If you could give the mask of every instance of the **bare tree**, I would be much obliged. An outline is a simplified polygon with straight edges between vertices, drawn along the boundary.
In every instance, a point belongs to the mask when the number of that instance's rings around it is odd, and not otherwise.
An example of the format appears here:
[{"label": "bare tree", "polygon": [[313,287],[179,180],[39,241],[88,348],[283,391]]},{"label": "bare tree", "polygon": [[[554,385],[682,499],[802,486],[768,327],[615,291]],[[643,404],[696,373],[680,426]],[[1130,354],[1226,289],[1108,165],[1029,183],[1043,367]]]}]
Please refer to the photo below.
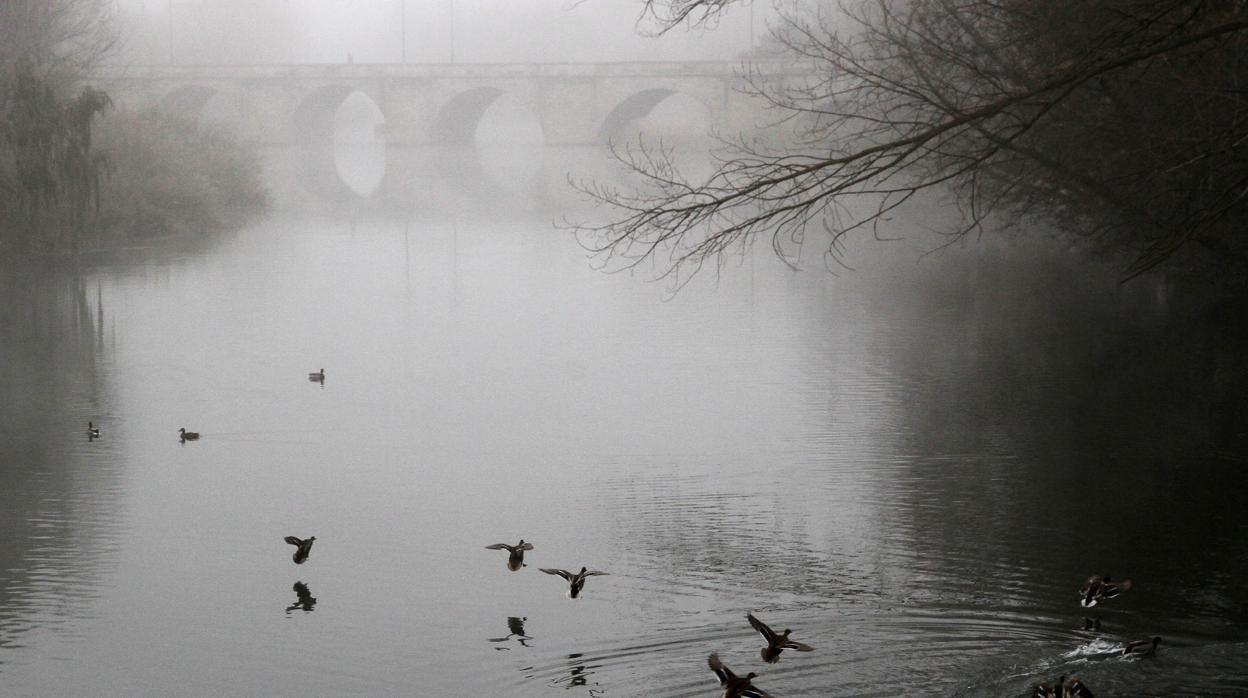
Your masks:
[{"label": "bare tree", "polygon": [[118,33],[113,21],[111,0],[0,0],[0,67],[8,74],[21,61],[33,66],[38,73],[66,79],[81,79],[118,42]]},{"label": "bare tree", "polygon": [[[891,214],[927,192],[955,192],[963,221],[945,232],[955,240],[982,229],[986,221],[1039,217],[1125,257],[1125,276],[1137,275],[1192,247],[1204,248],[1242,274],[1248,250],[1240,230],[1248,214],[1248,111],[1244,86],[1248,81],[1248,4],[1234,0],[1050,0],[867,0],[853,5],[786,12],[772,33],[814,77],[794,84],[751,77],[751,89],[777,109],[793,132],[783,142],[738,138],[726,150],[712,176],[696,181],[685,179],[666,151],[644,147],[624,149],[616,153],[643,181],[631,191],[596,182],[579,186],[611,211],[609,222],[577,225],[583,243],[609,263],[634,264],[650,256],[666,257],[668,273],[679,281],[740,243],[765,235],[784,259],[813,227],[827,231],[827,252],[838,260],[845,237],[858,230],[884,234]],[[647,9],[670,24],[720,11],[724,0],[648,0]]]},{"label": "bare tree", "polygon": [[705,23],[717,17],[728,5],[750,0],[644,0],[641,20],[651,19],[657,23],[659,35],[675,27],[685,23],[700,24]]}]

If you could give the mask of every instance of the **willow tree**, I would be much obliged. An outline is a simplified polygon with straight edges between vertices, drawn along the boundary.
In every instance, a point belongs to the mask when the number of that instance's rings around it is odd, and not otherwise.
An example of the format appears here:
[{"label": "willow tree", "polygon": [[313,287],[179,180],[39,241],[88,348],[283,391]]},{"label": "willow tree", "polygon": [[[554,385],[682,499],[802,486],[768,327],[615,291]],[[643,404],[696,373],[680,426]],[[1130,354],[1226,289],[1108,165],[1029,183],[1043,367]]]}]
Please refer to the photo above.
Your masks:
[{"label": "willow tree", "polygon": [[[812,230],[824,232],[827,254],[839,260],[846,238],[858,232],[885,233],[891,218],[927,193],[953,192],[961,221],[943,231],[953,240],[1021,220],[1044,220],[1073,238],[1118,255],[1127,279],[1182,255],[1185,263],[1211,264],[1241,280],[1248,265],[1248,243],[1241,232],[1248,220],[1248,3],[1232,0],[868,0],[838,4],[816,3],[783,12],[772,33],[809,79],[774,81],[752,74],[749,88],[778,112],[789,131],[784,138],[738,138],[726,143],[712,175],[691,181],[664,151],[643,147],[620,150],[620,158],[641,177],[641,184],[630,190],[595,182],[581,185],[585,192],[608,207],[607,222],[578,224],[582,242],[610,262],[633,264],[657,255],[678,281],[740,244],[765,236],[782,258],[791,259]],[[664,30],[679,22],[704,21],[731,5],[731,0],[648,0],[646,6]]]},{"label": "willow tree", "polygon": [[92,149],[91,129],[96,116],[112,104],[105,93],[80,85],[90,69],[115,43],[116,35],[109,20],[110,3],[105,0],[0,0],[0,189],[5,194],[0,201],[0,239],[18,237],[20,245],[71,243],[76,248],[87,212],[98,203],[99,181],[107,163]]}]

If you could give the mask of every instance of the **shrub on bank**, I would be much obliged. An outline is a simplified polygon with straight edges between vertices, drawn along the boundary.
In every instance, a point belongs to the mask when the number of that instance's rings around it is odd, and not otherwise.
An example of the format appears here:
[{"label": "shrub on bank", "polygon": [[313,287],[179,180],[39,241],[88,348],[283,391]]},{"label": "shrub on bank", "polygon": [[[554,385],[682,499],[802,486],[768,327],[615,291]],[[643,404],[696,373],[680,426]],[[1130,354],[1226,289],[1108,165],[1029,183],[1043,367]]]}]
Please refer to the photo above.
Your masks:
[{"label": "shrub on bank", "polygon": [[238,227],[267,208],[270,199],[262,181],[262,168],[258,155],[226,132],[199,124],[196,119],[156,109],[133,113],[117,112],[108,115],[98,126],[100,148],[111,168],[101,187],[101,208],[97,227],[102,244],[124,243],[170,237],[200,236]]}]

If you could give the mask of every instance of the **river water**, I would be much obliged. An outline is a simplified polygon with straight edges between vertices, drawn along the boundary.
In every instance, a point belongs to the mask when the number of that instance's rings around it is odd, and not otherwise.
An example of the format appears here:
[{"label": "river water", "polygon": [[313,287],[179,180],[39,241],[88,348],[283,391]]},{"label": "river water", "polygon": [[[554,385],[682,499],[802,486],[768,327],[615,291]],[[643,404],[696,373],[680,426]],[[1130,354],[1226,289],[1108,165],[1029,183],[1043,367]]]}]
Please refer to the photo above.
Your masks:
[{"label": "river water", "polygon": [[[816,260],[792,274],[762,250],[675,293],[641,274],[604,274],[544,215],[474,214],[432,219],[334,215],[272,218],[204,249],[95,260],[74,272],[6,269],[0,327],[0,693],[17,696],[204,695],[716,696],[710,652],[776,696],[1025,696],[1035,683],[1077,674],[1100,696],[1248,695],[1248,565],[1242,322],[1228,311],[1179,309],[1163,290],[1086,273],[1070,278],[1061,260],[958,250],[916,264],[911,250],[894,250],[854,272],[827,273]],[[765,665],[747,611],[816,648]],[[1079,607],[1077,588],[1093,572],[1135,579],[1134,589],[1090,612]],[[573,601],[564,582],[539,568],[602,569]],[[1126,640],[1163,636],[1157,656],[1114,657]],[[486,544],[533,542],[520,572]],[[293,564],[286,536],[317,537],[306,564]],[[179,427],[203,433],[200,441],[180,443]],[[103,429],[99,440],[85,436],[88,419]],[[1099,617],[1102,630],[1084,630],[1084,616]]]}]

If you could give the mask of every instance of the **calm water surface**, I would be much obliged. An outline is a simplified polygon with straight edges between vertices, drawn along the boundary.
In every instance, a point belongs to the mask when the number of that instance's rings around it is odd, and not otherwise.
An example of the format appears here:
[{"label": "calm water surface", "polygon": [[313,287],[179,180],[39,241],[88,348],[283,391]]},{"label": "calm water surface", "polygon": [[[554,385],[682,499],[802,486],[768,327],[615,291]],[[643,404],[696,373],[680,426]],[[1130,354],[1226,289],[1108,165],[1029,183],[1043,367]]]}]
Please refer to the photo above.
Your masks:
[{"label": "calm water surface", "polygon": [[[280,221],[261,224],[212,250],[94,266],[32,285],[21,270],[6,270],[0,329],[0,694],[25,696],[204,695],[716,696],[709,652],[778,696],[1024,695],[1039,681],[1077,673],[1101,696],[1248,695],[1248,606],[1244,463],[1227,450],[1244,441],[1242,362],[1243,323],[1219,315],[1188,328],[1160,298],[1101,279],[1064,287],[960,259],[872,266],[853,274],[787,273],[765,254],[670,297],[663,286],[591,269],[578,247],[543,221],[463,218],[455,221]],[[1104,630],[1084,631],[1076,589],[1094,571],[1135,578],[1137,588],[1097,610]],[[818,649],[764,665],[747,611]],[[565,582],[536,568],[605,569],[572,601]],[[482,546],[524,538],[536,545],[521,572],[506,571],[506,554]],[[1125,640],[1163,635],[1159,656],[1132,660],[1110,656]],[[318,537],[307,564],[295,566],[285,536]],[[178,427],[203,432],[200,442],[178,443]],[[87,441],[86,421],[102,425],[103,438]],[[305,379],[324,366],[323,386]]]}]

